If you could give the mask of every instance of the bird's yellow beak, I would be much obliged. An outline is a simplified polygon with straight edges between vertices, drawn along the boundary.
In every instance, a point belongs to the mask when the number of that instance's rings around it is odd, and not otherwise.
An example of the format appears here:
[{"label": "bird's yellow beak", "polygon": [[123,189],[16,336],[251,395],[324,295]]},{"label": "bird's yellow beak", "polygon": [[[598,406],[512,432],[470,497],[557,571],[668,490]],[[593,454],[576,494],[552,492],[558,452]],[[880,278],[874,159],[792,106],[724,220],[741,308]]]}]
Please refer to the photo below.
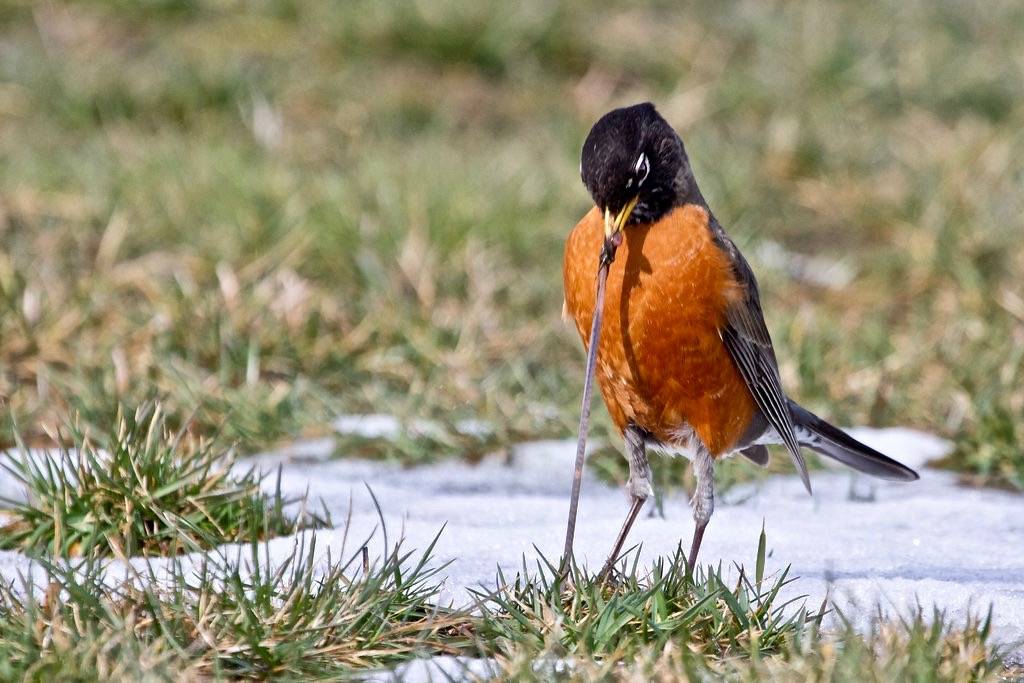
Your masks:
[{"label": "bird's yellow beak", "polygon": [[619,211],[617,215],[613,216],[610,210],[606,208],[604,218],[605,236],[606,240],[609,240],[615,235],[620,232],[628,221],[638,201],[638,196],[635,196]]}]

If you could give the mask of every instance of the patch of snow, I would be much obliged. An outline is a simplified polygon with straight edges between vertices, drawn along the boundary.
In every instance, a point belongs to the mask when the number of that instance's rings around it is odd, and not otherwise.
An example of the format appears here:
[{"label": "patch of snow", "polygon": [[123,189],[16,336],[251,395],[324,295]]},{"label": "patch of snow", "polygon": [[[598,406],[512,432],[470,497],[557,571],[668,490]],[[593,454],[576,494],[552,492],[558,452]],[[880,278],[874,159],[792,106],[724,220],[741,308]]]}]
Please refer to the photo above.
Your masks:
[{"label": "patch of snow", "polygon": [[[414,433],[426,435],[439,435],[443,433],[443,426],[438,422],[427,420],[414,420],[405,424],[395,416],[386,414],[363,414],[361,415],[343,415],[336,418],[332,423],[334,430],[341,434],[361,436],[367,438],[394,438],[402,432],[403,427]],[[481,420],[466,419],[455,422],[454,427],[461,434],[471,436],[485,436],[493,432],[493,426]]]},{"label": "patch of snow", "polygon": [[470,680],[488,680],[500,671],[493,660],[451,656],[437,656],[429,658],[416,659],[398,666],[394,670],[371,674],[360,679],[369,683],[389,683],[393,681],[402,681],[402,683],[427,683],[443,681]]},{"label": "patch of snow", "polygon": [[390,438],[395,436],[400,432],[402,425],[396,416],[384,414],[368,414],[364,415],[344,415],[336,418],[332,423],[334,430],[340,433],[361,436],[368,438]]}]

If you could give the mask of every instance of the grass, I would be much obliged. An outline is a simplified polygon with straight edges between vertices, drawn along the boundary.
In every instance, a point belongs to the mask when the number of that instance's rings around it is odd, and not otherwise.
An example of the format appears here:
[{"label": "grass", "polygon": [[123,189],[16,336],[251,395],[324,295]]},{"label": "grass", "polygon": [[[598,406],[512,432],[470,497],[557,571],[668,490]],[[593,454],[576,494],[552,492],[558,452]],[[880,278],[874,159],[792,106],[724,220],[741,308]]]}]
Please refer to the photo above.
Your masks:
[{"label": "grass", "polygon": [[439,653],[455,651],[464,616],[437,606],[442,565],[428,566],[432,545],[416,558],[395,548],[380,564],[363,570],[358,564],[359,552],[342,561],[327,559],[326,566],[315,558],[315,541],[306,548],[299,547],[279,566],[268,568],[253,543],[251,557],[244,567],[233,563],[220,567],[203,567],[196,578],[198,588],[190,588],[187,575],[176,576],[170,594],[159,595],[159,634],[193,659],[197,653],[201,668],[213,674],[242,678],[291,677],[375,668],[403,661],[424,652]]},{"label": "grass", "polygon": [[[303,528],[324,526],[330,521],[307,511],[305,501],[287,500],[278,492],[270,496],[260,489],[266,477],[252,468],[243,473],[234,473],[235,452],[222,449],[217,443],[189,436],[185,428],[171,434],[160,406],[151,402],[132,413],[120,412],[114,431],[97,443],[72,423],[69,435],[75,449],[61,449],[59,453],[23,451],[5,454],[3,467],[26,489],[27,500],[4,500],[8,508],[0,533],[0,548],[22,550],[34,555],[68,556],[112,556],[163,555],[194,551],[222,544],[288,534]],[[285,511],[298,507],[297,514]]]},{"label": "grass", "polygon": [[201,680],[332,677],[393,664],[424,652],[451,652],[457,647],[456,631],[465,617],[436,606],[438,571],[444,567],[425,567],[429,547],[417,563],[396,547],[382,562],[361,568],[359,551],[344,560],[328,558],[326,563],[315,555],[315,540],[306,545],[296,544],[289,556],[276,564],[267,563],[261,543],[253,542],[237,559],[209,558],[196,570],[174,564],[158,577],[156,570],[111,588],[99,564],[92,561],[74,566],[45,563],[47,592],[39,599],[29,584],[0,589],[0,677],[4,680]]},{"label": "grass", "polygon": [[868,625],[857,627],[840,614],[835,626],[823,626],[826,608],[809,613],[801,598],[780,601],[779,592],[794,582],[785,571],[775,577],[764,577],[765,536],[762,532],[753,577],[737,565],[738,578],[731,587],[724,582],[722,568],[698,569],[694,577],[685,574],[681,549],[674,557],[656,561],[649,574],[639,574],[635,562],[610,590],[574,568],[575,590],[567,590],[553,565],[540,565],[535,577],[517,576],[516,581],[484,599],[480,631],[488,644],[485,651],[494,659],[494,677],[503,680],[628,681],[639,680],[830,681],[998,681],[1015,675],[1004,663],[1002,651],[990,643],[991,613],[984,619],[970,618],[958,625],[937,609],[928,615],[920,606],[907,616],[884,616],[880,609]]},{"label": "grass", "polygon": [[786,572],[768,581],[764,575],[766,539],[762,531],[754,576],[749,578],[741,568],[733,587],[726,586],[722,569],[697,568],[694,575],[687,574],[685,557],[680,547],[673,556],[657,560],[647,575],[638,570],[638,555],[612,588],[595,581],[577,567],[573,567],[571,588],[555,565],[542,562],[532,577],[525,570],[510,583],[499,573],[497,593],[477,595],[482,611],[482,624],[477,633],[491,649],[508,656],[523,646],[561,657],[629,659],[648,648],[663,649],[671,642],[687,644],[691,652],[707,657],[723,659],[739,655],[757,656],[776,651],[810,624],[818,622],[823,614],[810,614],[802,607],[792,605],[800,600],[779,601],[779,592],[790,584]]},{"label": "grass", "polygon": [[394,433],[383,436],[369,435],[343,429],[334,437],[335,443],[334,451],[337,457],[350,457],[366,459],[381,459],[398,461],[408,465],[420,464],[447,457],[460,457],[473,463],[504,445],[526,441],[528,436],[505,433],[497,433],[487,426],[439,420],[424,424],[421,420],[410,423],[397,422]]},{"label": "grass", "polygon": [[0,585],[0,680],[138,680],[165,681],[271,679],[280,680],[348,678],[392,667],[417,657],[444,654],[488,658],[491,678],[502,680],[667,680],[690,679],[763,680],[992,681],[1011,675],[1000,650],[989,642],[990,618],[954,623],[943,614],[918,610],[905,617],[878,616],[860,628],[840,618],[835,626],[825,626],[822,611],[808,612],[800,599],[782,601],[779,590],[791,591],[796,578],[764,575],[765,540],[762,536],[752,574],[737,565],[735,580],[727,584],[722,569],[707,568],[690,577],[681,568],[679,553],[656,562],[649,572],[640,570],[634,557],[628,557],[614,586],[602,585],[574,566],[574,590],[567,591],[552,566],[542,561],[531,575],[525,571],[493,592],[480,592],[478,608],[462,612],[439,604],[442,565],[432,560],[433,545],[414,553],[394,548],[379,562],[362,564],[363,551],[317,554],[315,535],[296,543],[288,555],[268,563],[269,548],[254,540],[233,557],[217,555],[189,568],[174,561],[114,584],[95,559],[71,564],[46,560],[31,581]]},{"label": "grass", "polygon": [[625,661],[616,659],[594,660],[579,657],[570,667],[562,660],[524,648],[499,658],[494,672],[496,680],[563,681],[720,680],[741,682],[769,680],[785,682],[822,681],[850,682],[861,681],[897,682],[909,680],[940,683],[991,682],[1016,680],[1021,671],[1005,667],[998,649],[987,642],[987,621],[971,618],[962,624],[955,623],[942,613],[927,614],[919,610],[904,618],[876,618],[864,632],[845,622],[832,631],[810,627],[778,651],[767,655],[710,660],[688,649],[684,643],[642,649],[638,657]]},{"label": "grass", "polygon": [[989,643],[991,612],[984,618],[969,617],[963,624],[953,624],[944,613],[934,610],[929,614],[919,607],[908,616],[895,618],[876,615],[864,633],[844,619],[837,633],[826,634],[816,630],[782,657],[761,659],[737,667],[742,679],[792,681],[809,679],[849,681],[862,680],[891,681],[911,680],[928,681],[992,681],[1011,680],[1020,674],[1004,668],[1000,650]]},{"label": "grass", "polygon": [[525,569],[509,582],[499,573],[497,592],[478,594],[480,614],[475,630],[482,653],[495,659],[495,676],[504,680],[670,680],[995,681],[1011,675],[1000,648],[989,643],[992,614],[957,624],[937,609],[928,615],[920,606],[907,615],[887,615],[881,610],[859,627],[838,612],[827,626],[824,619],[835,610],[824,603],[818,610],[808,610],[803,597],[780,598],[784,591],[791,596],[798,579],[790,578],[788,568],[775,576],[765,576],[767,538],[762,530],[752,573],[737,564],[733,582],[726,584],[722,567],[698,567],[693,575],[687,574],[683,550],[655,561],[649,572],[639,571],[637,555],[628,556],[612,586],[601,584],[574,565],[571,588],[554,565],[542,559],[532,575]]},{"label": "grass", "polygon": [[[1013,164],[1024,144],[1023,18],[1017,3],[853,3],[772,8],[754,3],[624,6],[613,3],[444,4],[444,11],[402,1],[385,12],[373,3],[302,3],[268,0],[241,8],[200,1],[178,6],[138,4],[2,5],[0,218],[0,398],[31,444],[44,443],[74,409],[98,431],[108,431],[118,405],[161,399],[173,426],[195,414],[196,433],[221,434],[247,452],[302,434],[322,434],[332,414],[387,410],[407,420],[480,418],[495,428],[491,449],[521,439],[572,434],[583,366],[577,338],[559,322],[561,241],[589,203],[577,177],[578,147],[593,119],[614,105],[652,98],[683,133],[706,195],[758,271],[786,385],[796,397],[840,423],[906,424],[948,435],[958,446],[948,464],[985,482],[1021,486],[1021,357],[1024,299],[1015,275],[1022,271],[1020,174]],[[450,432],[451,448],[425,443],[374,447],[383,456],[410,461],[478,452]],[[807,256],[844,281],[808,277]],[[608,419],[599,409],[594,436],[610,435]],[[610,30],[621,40],[594,41]]]}]

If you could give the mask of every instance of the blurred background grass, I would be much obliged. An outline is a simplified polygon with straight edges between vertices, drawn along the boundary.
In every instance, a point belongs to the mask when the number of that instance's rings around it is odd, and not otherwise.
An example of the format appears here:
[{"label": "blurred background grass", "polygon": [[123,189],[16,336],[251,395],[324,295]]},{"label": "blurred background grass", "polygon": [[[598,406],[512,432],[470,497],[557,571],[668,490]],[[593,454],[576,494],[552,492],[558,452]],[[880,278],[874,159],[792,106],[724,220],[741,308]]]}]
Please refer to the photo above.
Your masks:
[{"label": "blurred background grass", "polygon": [[[0,0],[0,403],[5,414],[0,445],[13,443],[15,428],[30,442],[42,442],[73,414],[107,432],[121,406],[161,398],[170,422],[225,436],[249,450],[323,431],[332,414],[381,411],[451,424],[478,417],[494,428],[485,438],[411,439],[377,452],[413,460],[445,454],[470,455],[524,438],[573,435],[582,378],[582,353],[574,331],[560,322],[562,241],[590,203],[578,177],[578,149],[593,120],[612,107],[650,98],[683,135],[705,195],[758,272],[786,386],[801,402],[842,424],[913,425],[956,439],[951,463],[975,480],[1024,487],[1024,170],[1024,5],[1013,0],[760,3],[466,2],[187,1],[28,3]],[[610,431],[602,407],[596,431]]]}]

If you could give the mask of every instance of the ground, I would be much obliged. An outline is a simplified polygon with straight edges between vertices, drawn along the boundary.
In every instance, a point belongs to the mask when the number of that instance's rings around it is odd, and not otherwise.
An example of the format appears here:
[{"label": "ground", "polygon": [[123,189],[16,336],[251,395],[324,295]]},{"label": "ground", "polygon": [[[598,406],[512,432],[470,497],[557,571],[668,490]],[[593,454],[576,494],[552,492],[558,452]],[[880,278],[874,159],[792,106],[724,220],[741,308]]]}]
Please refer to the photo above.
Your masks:
[{"label": "ground", "polygon": [[[758,537],[764,529],[768,538],[765,573],[776,576],[785,570],[795,579],[779,593],[790,613],[827,602],[834,611],[826,619],[826,628],[836,629],[846,618],[858,629],[870,629],[872,618],[910,618],[920,605],[934,606],[955,624],[992,611],[992,638],[1003,645],[1007,663],[1022,659],[1018,644],[1024,641],[1024,558],[1015,552],[992,553],[992,548],[1016,548],[1024,544],[1024,501],[1015,493],[972,490],[957,484],[955,475],[927,466],[948,452],[949,442],[914,430],[854,429],[856,437],[921,469],[922,480],[912,483],[880,483],[838,468],[813,473],[814,496],[808,496],[796,475],[776,475],[756,483],[734,486],[721,496],[702,551],[701,563],[722,566],[733,581],[743,565],[752,566]],[[332,518],[346,522],[335,528],[303,531],[269,540],[258,549],[259,563],[271,569],[294,561],[297,547],[313,548],[314,574],[365,544],[376,559],[397,542],[414,553],[431,549],[432,562],[441,568],[435,603],[472,610],[481,593],[502,587],[500,576],[510,578],[560,554],[575,445],[571,440],[524,443],[473,465],[452,461],[410,468],[387,462],[334,458],[335,439],[324,438],[249,457],[235,466],[240,473],[253,466],[280,472],[263,484],[269,493],[321,501]],[[588,475],[584,482],[576,544],[577,560],[593,568],[601,564],[628,504],[622,489]],[[638,519],[630,542],[639,545],[639,572],[649,571],[653,561],[671,555],[692,529],[686,496],[676,490]],[[203,565],[209,551],[165,559],[112,560],[103,568],[104,581],[112,587],[127,578],[171,586]],[[442,654],[398,671],[409,680],[492,671],[495,660]],[[340,417],[334,424],[341,434],[393,439],[400,433],[398,421],[386,415]],[[0,554],[0,571],[9,581],[34,576],[36,593],[44,595],[49,581],[24,553],[9,550]],[[249,544],[223,544],[211,552],[228,560],[248,556]],[[0,492],[17,498],[24,490],[9,474],[0,478]]]},{"label": "ground", "polygon": [[[1019,637],[1018,502],[1024,486],[1024,175],[1024,6],[1013,0],[782,3],[445,0],[53,2],[0,1],[0,450],[9,449],[0,547],[12,571],[33,560],[42,600],[30,601],[18,581],[0,587],[0,678],[164,679],[345,673],[396,666],[414,654],[493,659],[505,675],[543,675],[527,667],[544,652],[578,678],[724,673],[736,677],[970,680],[1002,675],[1005,659],[997,646]],[[763,520],[767,568],[803,577],[782,588],[820,597],[828,581],[863,604],[848,615],[858,628],[771,620],[771,592],[716,577],[646,576],[688,533],[686,462],[656,462],[657,517],[640,519],[635,533],[644,561],[613,596],[584,579],[576,603],[539,584],[487,615],[445,611],[437,605],[539,553],[555,561],[567,487],[563,440],[573,438],[584,362],[576,332],[561,322],[561,249],[570,228],[591,206],[578,175],[579,148],[592,122],[612,107],[650,99],[682,135],[704,195],[757,274],[784,384],[794,398],[836,423],[914,429],[951,445],[915,485],[870,487],[833,472],[816,469],[813,500],[796,491],[783,457],[766,474],[737,459],[718,468],[721,499],[704,551],[735,582],[754,575]],[[164,562],[230,544],[284,550],[293,534],[318,539],[314,564],[295,554],[292,574],[253,577],[224,565],[198,581],[172,572],[158,594],[110,585],[105,562]],[[596,401],[579,555],[593,568],[621,514],[625,467],[606,413]],[[374,537],[376,563],[353,580],[361,542],[374,523],[362,478],[376,494],[393,544],[404,524],[415,552],[400,562],[380,558],[384,538]],[[863,622],[874,608],[918,593],[922,606],[914,617]],[[252,455],[291,451],[280,478],[243,474]],[[353,508],[345,566],[320,555],[345,533],[349,490]],[[22,449],[70,449],[54,461],[21,459]],[[311,515],[288,501],[309,486]],[[384,414],[381,434],[353,416]],[[447,523],[435,547],[422,558],[424,541]],[[500,544],[486,525],[504,519]],[[548,454],[523,444],[552,440]],[[298,458],[313,442],[316,462]]]}]

